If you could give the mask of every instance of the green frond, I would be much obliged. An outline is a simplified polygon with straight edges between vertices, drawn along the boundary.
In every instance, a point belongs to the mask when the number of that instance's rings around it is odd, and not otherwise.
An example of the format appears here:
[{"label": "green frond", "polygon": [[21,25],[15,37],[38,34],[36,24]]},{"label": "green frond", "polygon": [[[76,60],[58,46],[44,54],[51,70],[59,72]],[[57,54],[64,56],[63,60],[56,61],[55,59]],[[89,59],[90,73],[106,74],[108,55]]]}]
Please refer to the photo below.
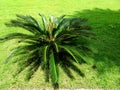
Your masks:
[{"label": "green frond", "polygon": [[56,69],[58,80],[59,83],[59,70],[60,64],[56,63]]},{"label": "green frond", "polygon": [[33,22],[34,20],[35,25],[39,28],[36,30],[40,30],[38,31],[42,34],[44,34],[42,27],[39,21],[34,18],[35,17],[30,16],[30,17],[32,20]]},{"label": "green frond", "polygon": [[44,53],[44,62],[48,61],[47,60],[47,50],[49,46],[45,46]]},{"label": "green frond", "polygon": [[30,66],[29,67],[28,72],[26,76],[26,80],[30,80],[34,74],[38,69],[40,67],[41,61],[39,57],[38,60],[37,58],[35,62],[32,62],[34,63]]},{"label": "green frond", "polygon": [[[64,34],[62,33],[68,29],[70,23],[70,19],[64,19],[60,22],[62,23],[59,23],[58,27],[57,25],[57,30],[55,34],[54,35],[55,38],[61,36],[60,35]],[[59,36],[58,36],[58,35],[59,35]]]},{"label": "green frond", "polygon": [[57,30],[54,36],[55,38],[64,30],[62,29],[57,29]]},{"label": "green frond", "polygon": [[63,18],[67,15],[63,15],[61,16],[56,18],[55,20],[56,28],[57,28],[59,24],[60,26],[60,23],[65,19]]},{"label": "green frond", "polygon": [[43,14],[38,14],[41,16],[42,20],[43,28],[44,32],[46,32],[48,27],[48,22],[46,18]]},{"label": "green frond", "polygon": [[12,33],[10,34],[9,34],[5,36],[4,36],[1,38],[0,39],[1,42],[3,42],[14,39],[20,39],[24,40],[27,39],[32,40],[33,38],[33,41],[35,37],[31,35],[24,34],[20,33]]},{"label": "green frond", "polygon": [[86,62],[88,61],[84,58],[84,54],[80,52],[80,50],[72,47],[72,48],[69,49],[79,58],[79,62],[78,60],[79,63],[84,62],[88,63]]},{"label": "green frond", "polygon": [[70,50],[71,49],[66,46],[63,46],[59,45],[60,48],[62,48],[72,56],[76,63],[78,63],[78,61],[76,57]]},{"label": "green frond", "polygon": [[52,15],[50,15],[49,20],[49,22],[54,24],[55,20],[55,17]]},{"label": "green frond", "polygon": [[45,76],[45,82],[49,82],[50,74],[49,62],[46,62],[44,70]]},{"label": "green frond", "polygon": [[58,53],[59,52],[59,48],[57,44],[58,43],[54,43],[56,52]]},{"label": "green frond", "polygon": [[52,80],[53,84],[59,83],[58,82],[58,77],[57,73],[55,60],[53,51],[51,51],[50,58],[49,62],[50,60],[50,73]]},{"label": "green frond", "polygon": [[38,34],[43,33],[41,27],[40,28],[40,23],[34,18],[31,16],[17,15],[18,18],[15,20],[11,20],[10,23],[6,23],[6,26],[10,26],[19,27],[24,29],[34,34],[36,34],[40,33]]},{"label": "green frond", "polygon": [[17,53],[15,52],[19,50],[13,50],[7,57],[5,60],[5,64],[6,63],[16,54]]},{"label": "green frond", "polygon": [[[33,68],[38,65],[39,67],[42,62],[43,62],[41,58],[43,57],[41,56],[44,56],[39,54],[39,50],[33,50],[32,52],[28,53],[26,57],[23,58],[23,60],[17,62],[19,62],[19,65],[23,65],[22,66],[24,69],[30,66],[32,68],[33,65]],[[22,64],[20,64],[21,62]],[[34,64],[35,64],[35,65],[34,66]]]},{"label": "green frond", "polygon": [[41,65],[41,68],[44,70],[45,74],[45,81],[48,82],[49,82],[49,78],[50,74],[48,73],[50,73],[49,66],[49,61],[47,57],[48,54],[47,54],[49,50],[49,46],[45,46],[44,49],[43,61]]},{"label": "green frond", "polygon": [[[19,47],[15,47],[14,49],[11,49],[11,53],[9,54],[5,60],[5,63],[7,63],[10,59],[15,57],[16,56],[25,55],[30,53],[28,52],[32,51],[29,49],[32,49],[28,46],[17,46]],[[36,50],[35,48],[34,51]],[[28,48],[28,49],[27,50],[27,48]]]},{"label": "green frond", "polygon": [[64,18],[59,24],[57,28],[58,29],[69,30],[67,28],[69,27],[71,20],[70,18]]}]

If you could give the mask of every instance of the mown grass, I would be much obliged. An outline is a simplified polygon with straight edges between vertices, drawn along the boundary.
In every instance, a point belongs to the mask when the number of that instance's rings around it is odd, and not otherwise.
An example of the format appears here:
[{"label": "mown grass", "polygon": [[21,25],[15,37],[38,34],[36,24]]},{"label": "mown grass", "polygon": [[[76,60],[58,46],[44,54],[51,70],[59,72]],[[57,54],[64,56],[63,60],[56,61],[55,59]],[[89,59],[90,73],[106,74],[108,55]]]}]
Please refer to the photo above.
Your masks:
[{"label": "mown grass", "polygon": [[[94,60],[90,59],[91,63],[87,65],[88,64],[82,64],[82,65],[78,67],[84,72],[86,76],[84,78],[80,77],[76,74],[75,73],[76,79],[77,80],[71,80],[60,70],[61,74],[60,77],[60,87],[63,88],[106,88],[113,89],[120,88],[120,60],[119,62],[120,56],[120,11],[117,9],[120,9],[120,1],[118,0],[103,0],[97,1],[99,0],[81,0],[77,1],[73,0],[43,0],[30,0],[32,1],[24,0],[0,0],[0,36],[1,36],[7,33],[14,32],[21,32],[22,30],[23,29],[9,28],[5,27],[4,23],[14,18],[16,14],[23,14],[32,15],[37,18],[39,18],[37,13],[43,13],[47,15],[51,14],[54,15],[58,16],[63,14],[72,15],[74,14],[75,16],[80,17],[88,18],[88,23],[91,25],[96,36],[96,40],[93,40],[92,46],[97,49],[96,53],[92,56]],[[4,44],[0,44],[0,89],[11,88],[15,87],[26,88],[34,87],[38,88],[51,87],[51,85],[44,82],[44,76],[43,72],[39,69],[35,74],[33,78],[28,82],[24,81],[24,79],[26,71],[22,72],[18,77],[14,78],[13,77],[14,72],[16,71],[17,65],[12,63],[12,61],[6,64],[4,64],[4,60],[9,53],[10,51],[10,45],[13,45],[12,42],[9,42]],[[93,69],[92,67],[94,64],[97,68]],[[81,11],[85,9],[89,9],[90,10]],[[101,8],[99,9],[92,9],[94,8]],[[111,10],[106,10],[108,8]],[[79,12],[74,12],[77,11]]]}]

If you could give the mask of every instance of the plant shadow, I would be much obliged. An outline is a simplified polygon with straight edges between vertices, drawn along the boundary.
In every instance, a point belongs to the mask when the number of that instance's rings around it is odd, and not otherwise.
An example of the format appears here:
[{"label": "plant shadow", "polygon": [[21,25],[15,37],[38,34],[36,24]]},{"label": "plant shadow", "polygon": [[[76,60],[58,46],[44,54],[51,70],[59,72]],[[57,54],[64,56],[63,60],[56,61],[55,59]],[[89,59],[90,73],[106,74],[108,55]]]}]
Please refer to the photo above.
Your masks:
[{"label": "plant shadow", "polygon": [[100,66],[102,68],[98,68],[98,72],[99,70],[102,74],[106,67],[107,68],[114,68],[116,65],[119,69],[120,67],[120,60],[119,62],[120,58],[120,10],[116,11],[115,11],[108,9],[104,9],[106,10],[96,8],[92,10],[85,10],[81,12],[77,11],[75,13],[73,16],[83,18],[87,18],[88,20],[88,22],[92,27],[96,39],[94,40],[92,40],[92,46],[97,49],[98,52],[95,53],[93,58],[95,59],[95,64],[93,68],[95,67],[96,68]]}]

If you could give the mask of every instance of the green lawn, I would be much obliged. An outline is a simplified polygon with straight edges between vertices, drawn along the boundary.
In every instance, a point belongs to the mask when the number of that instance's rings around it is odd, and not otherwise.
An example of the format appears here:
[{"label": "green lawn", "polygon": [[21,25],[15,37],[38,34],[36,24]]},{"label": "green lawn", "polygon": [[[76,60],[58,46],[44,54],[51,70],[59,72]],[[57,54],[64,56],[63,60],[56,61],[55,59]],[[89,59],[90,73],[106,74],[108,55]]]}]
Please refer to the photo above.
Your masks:
[{"label": "green lawn", "polygon": [[[90,64],[81,64],[80,69],[84,72],[86,76],[84,78],[80,77],[76,74],[75,73],[76,79],[77,80],[72,80],[68,79],[60,69],[61,74],[60,77],[60,87],[63,88],[113,88],[113,89],[120,88],[120,37],[120,0],[75,0],[29,0],[0,0],[0,36],[14,31],[15,33],[16,29],[14,28],[9,28],[5,27],[4,23],[14,18],[16,14],[32,15],[37,18],[39,18],[37,13],[42,13],[46,15],[54,15],[58,16],[64,14],[69,15],[73,15],[73,14],[78,17],[81,17],[88,18],[88,23],[91,25],[96,36],[96,40],[93,40],[91,46],[98,49],[96,50],[95,48],[95,55],[91,57],[93,57],[94,61],[90,59]],[[31,82],[25,82],[24,79],[26,71],[22,72],[18,77],[14,78],[12,76],[17,68],[16,64],[11,64],[12,62],[6,63],[8,64],[3,64],[6,57],[10,51],[10,45],[13,45],[12,42],[8,42],[10,43],[0,44],[0,89],[19,87],[25,88],[36,87],[34,88],[41,87],[39,88],[47,87],[51,87],[51,85],[44,82],[44,77],[43,73],[39,69],[34,76],[30,81]],[[94,63],[97,67],[97,69],[93,69],[92,66]],[[17,29],[17,32],[22,31],[22,29]],[[95,8],[100,8],[98,9],[93,9]],[[90,10],[85,10],[85,9],[89,9]]]}]

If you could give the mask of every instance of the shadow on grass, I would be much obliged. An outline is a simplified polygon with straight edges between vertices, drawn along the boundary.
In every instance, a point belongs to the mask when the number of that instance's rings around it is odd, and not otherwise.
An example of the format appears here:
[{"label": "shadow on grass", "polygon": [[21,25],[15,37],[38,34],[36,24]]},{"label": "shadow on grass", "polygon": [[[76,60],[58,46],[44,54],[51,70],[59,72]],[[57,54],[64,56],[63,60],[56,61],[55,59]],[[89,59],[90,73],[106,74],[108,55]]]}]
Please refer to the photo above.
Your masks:
[{"label": "shadow on grass", "polygon": [[81,12],[75,12],[74,16],[83,18],[87,18],[88,19],[88,23],[91,25],[96,36],[96,40],[93,41],[92,46],[96,48],[97,48],[98,52],[94,55],[94,59],[97,61],[95,61],[96,65],[100,66],[102,67],[100,71],[100,72],[105,70],[102,70],[107,67],[108,68],[116,66],[119,68],[120,68],[120,10],[116,11],[111,11],[113,10],[107,9],[106,10],[95,8],[97,9],[89,10],[85,10]]}]

